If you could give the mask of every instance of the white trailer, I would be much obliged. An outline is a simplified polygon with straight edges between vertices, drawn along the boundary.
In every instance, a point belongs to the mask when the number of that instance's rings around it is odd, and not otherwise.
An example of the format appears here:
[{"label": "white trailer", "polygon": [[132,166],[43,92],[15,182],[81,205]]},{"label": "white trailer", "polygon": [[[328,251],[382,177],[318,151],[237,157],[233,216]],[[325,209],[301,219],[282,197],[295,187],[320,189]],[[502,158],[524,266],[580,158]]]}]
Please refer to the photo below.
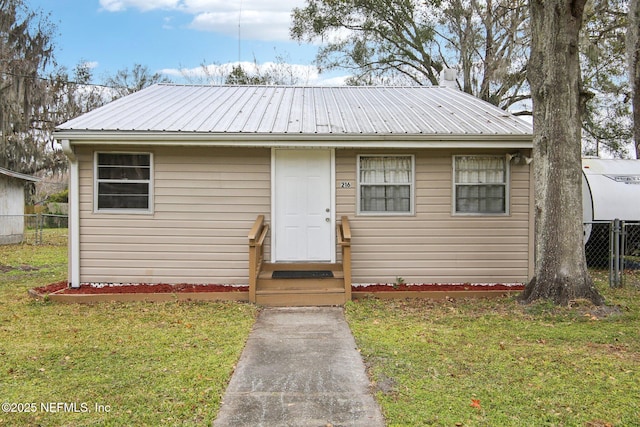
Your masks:
[{"label": "white trailer", "polygon": [[582,162],[583,170],[583,219],[585,223],[603,221],[612,221],[616,219],[627,221],[640,221],[640,160],[601,159],[595,158],[584,158]]},{"label": "white trailer", "polygon": [[[594,248],[598,249],[604,261],[604,248],[608,247],[609,237],[609,224],[616,219],[628,222],[640,222],[640,160],[585,158],[582,161],[583,170],[583,204],[584,242],[587,247],[587,253],[593,255]],[[595,264],[592,258],[591,263]]]}]

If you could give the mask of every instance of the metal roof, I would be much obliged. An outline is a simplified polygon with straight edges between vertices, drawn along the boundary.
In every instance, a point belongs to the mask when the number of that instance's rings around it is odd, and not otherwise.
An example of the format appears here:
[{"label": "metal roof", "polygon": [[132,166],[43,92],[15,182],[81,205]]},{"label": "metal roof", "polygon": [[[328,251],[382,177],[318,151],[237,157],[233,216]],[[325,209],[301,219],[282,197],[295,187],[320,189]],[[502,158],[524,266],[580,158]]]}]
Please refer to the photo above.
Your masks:
[{"label": "metal roof", "polygon": [[285,134],[338,136],[361,135],[376,135],[495,136],[531,137],[531,125],[501,109],[461,91],[442,87],[383,87],[377,86],[357,87],[351,86],[329,87],[264,86],[209,86],[158,84],[117,100],[61,125],[57,129],[58,137],[72,139],[75,133],[114,132],[146,132],[242,135],[281,135]]},{"label": "metal roof", "polygon": [[14,178],[33,182],[37,182],[41,181],[41,179],[33,176],[16,172],[0,167],[0,174]]}]

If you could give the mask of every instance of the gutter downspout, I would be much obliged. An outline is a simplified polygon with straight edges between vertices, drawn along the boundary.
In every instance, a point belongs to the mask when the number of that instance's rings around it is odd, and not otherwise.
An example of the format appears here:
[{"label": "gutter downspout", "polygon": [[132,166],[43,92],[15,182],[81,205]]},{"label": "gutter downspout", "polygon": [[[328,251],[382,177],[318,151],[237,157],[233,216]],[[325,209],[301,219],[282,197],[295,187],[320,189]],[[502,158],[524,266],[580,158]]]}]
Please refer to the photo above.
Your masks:
[{"label": "gutter downspout", "polygon": [[80,288],[80,241],[79,218],[80,211],[79,196],[79,167],[76,155],[68,139],[60,140],[63,151],[70,161],[70,171],[69,194],[70,203],[69,218],[69,270],[68,274],[69,280],[69,286],[73,288]]}]

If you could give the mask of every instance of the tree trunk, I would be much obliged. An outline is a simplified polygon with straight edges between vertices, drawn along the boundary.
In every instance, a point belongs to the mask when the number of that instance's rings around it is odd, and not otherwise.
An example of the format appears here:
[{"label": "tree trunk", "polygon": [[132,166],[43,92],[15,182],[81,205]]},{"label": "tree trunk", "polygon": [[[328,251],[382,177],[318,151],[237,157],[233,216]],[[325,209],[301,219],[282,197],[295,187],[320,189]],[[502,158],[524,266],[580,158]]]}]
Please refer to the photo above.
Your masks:
[{"label": "tree trunk", "polygon": [[534,277],[527,285],[522,297],[524,301],[529,302],[539,299],[548,299],[565,306],[572,300],[585,298],[599,305],[603,303],[603,299],[594,287],[587,270],[583,241],[581,179],[581,119],[580,68],[578,46],[578,38],[582,23],[583,9],[587,0],[530,0],[532,35],[531,55],[528,70],[533,102],[533,145],[535,192],[535,249],[536,255]]},{"label": "tree trunk", "polygon": [[640,0],[631,0],[629,7],[629,20],[627,38],[627,43],[629,67],[629,77],[632,93],[633,131],[634,142],[636,158],[640,160],[640,27]]}]

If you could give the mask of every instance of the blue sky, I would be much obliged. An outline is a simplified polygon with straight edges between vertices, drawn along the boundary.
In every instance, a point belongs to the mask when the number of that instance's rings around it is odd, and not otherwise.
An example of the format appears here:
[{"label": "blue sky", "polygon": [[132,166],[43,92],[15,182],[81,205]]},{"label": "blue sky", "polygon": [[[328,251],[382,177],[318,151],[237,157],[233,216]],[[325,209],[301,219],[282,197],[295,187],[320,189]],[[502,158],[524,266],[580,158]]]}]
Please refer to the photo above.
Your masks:
[{"label": "blue sky", "polygon": [[[48,14],[58,30],[56,56],[58,64],[72,70],[81,60],[92,64],[96,83],[123,68],[131,68],[136,63],[148,66],[152,72],[162,72],[175,81],[184,82],[180,69],[200,71],[202,63],[220,65],[242,61],[267,63],[279,56],[295,66],[305,76],[300,83],[316,84],[339,75],[317,76],[311,67],[316,47],[311,45],[301,45],[289,39],[290,12],[295,7],[304,7],[305,0],[25,0],[31,9],[40,9]],[[240,21],[241,46],[238,42],[238,25]],[[339,78],[328,83],[340,82]]]}]

